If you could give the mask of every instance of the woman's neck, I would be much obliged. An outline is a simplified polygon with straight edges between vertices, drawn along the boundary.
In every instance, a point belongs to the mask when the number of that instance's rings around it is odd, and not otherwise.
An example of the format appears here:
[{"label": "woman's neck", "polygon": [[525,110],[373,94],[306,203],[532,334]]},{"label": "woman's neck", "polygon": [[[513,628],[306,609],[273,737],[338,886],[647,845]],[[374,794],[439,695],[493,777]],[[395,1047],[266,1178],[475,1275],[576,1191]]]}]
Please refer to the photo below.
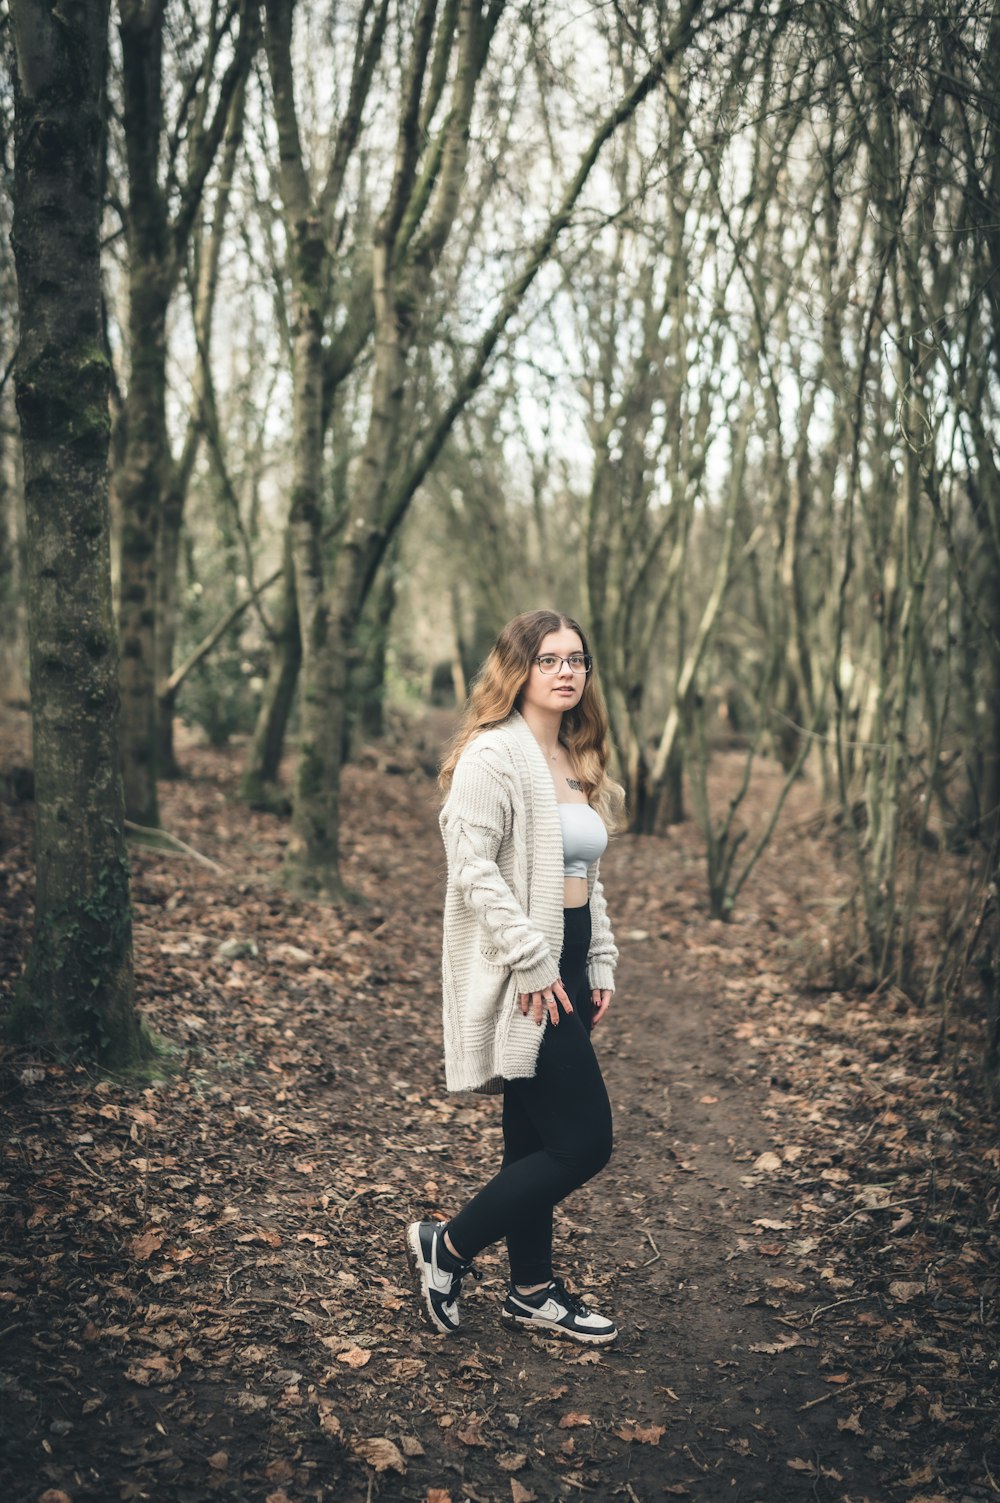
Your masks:
[{"label": "woman's neck", "polygon": [[562,711],[551,712],[542,710],[532,705],[526,705],[521,708],[520,712],[548,761],[556,761],[560,750],[559,735],[562,719]]}]

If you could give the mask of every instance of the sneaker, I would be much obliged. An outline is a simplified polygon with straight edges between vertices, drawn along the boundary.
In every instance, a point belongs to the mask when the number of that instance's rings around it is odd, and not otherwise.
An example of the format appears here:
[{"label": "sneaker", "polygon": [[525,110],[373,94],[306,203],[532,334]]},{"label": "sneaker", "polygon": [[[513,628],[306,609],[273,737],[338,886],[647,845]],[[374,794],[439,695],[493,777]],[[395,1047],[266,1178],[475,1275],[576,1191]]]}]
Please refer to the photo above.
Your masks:
[{"label": "sneaker", "polygon": [[453,1257],[444,1244],[444,1224],[436,1222],[415,1222],[408,1227],[406,1237],[408,1261],[430,1325],[439,1332],[450,1334],[458,1329],[460,1322],[458,1299],[462,1278],[471,1272],[476,1279],[481,1276],[470,1263],[464,1263]]},{"label": "sneaker", "polygon": [[613,1322],[591,1311],[583,1301],[568,1291],[558,1277],[546,1287],[530,1295],[519,1293],[512,1285],[502,1308],[500,1320],[509,1327],[522,1326],[565,1337],[586,1344],[605,1344],[614,1340],[619,1333]]}]

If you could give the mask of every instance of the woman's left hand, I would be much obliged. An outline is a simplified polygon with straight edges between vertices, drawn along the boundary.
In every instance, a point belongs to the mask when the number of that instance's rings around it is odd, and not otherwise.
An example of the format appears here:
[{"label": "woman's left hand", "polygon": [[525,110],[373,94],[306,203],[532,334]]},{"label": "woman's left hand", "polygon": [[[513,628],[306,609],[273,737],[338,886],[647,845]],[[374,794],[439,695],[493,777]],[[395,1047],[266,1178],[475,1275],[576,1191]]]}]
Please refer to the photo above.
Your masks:
[{"label": "woman's left hand", "polygon": [[594,988],[592,992],[592,1002],[594,1010],[592,1021],[592,1026],[596,1026],[603,1018],[607,1011],[613,995],[613,990],[602,990]]}]

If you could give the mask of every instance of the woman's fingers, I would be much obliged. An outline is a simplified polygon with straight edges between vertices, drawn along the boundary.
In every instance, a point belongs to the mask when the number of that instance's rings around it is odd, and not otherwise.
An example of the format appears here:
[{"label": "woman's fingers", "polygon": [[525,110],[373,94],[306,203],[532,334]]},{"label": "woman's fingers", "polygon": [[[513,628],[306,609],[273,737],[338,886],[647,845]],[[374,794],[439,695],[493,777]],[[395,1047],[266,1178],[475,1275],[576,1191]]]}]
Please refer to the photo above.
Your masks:
[{"label": "woman's fingers", "polygon": [[592,1001],[594,1009],[592,1021],[592,1026],[596,1026],[603,1018],[607,1011],[613,994],[611,990],[600,990],[595,988],[592,992]]},{"label": "woman's fingers", "polygon": [[543,1015],[547,1015],[552,1024],[557,1025],[559,1021],[559,1011],[560,1005],[567,1013],[574,1010],[561,980],[557,979],[552,986],[530,994],[523,993],[519,994],[519,1002],[523,1016],[527,1016],[529,1011],[533,1012],[536,1025],[541,1026]]}]

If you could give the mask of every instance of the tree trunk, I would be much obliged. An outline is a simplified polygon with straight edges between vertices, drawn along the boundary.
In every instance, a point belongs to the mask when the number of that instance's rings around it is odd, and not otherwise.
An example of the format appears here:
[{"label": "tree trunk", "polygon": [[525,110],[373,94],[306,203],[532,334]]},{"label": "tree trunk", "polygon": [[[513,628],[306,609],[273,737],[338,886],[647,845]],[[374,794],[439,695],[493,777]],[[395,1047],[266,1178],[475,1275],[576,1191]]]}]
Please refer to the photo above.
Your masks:
[{"label": "tree trunk", "polygon": [[15,388],[24,452],[27,529],[28,606],[36,794],[36,915],[32,944],[12,1019],[18,1036],[36,1035],[61,1052],[80,1051],[118,1069],[150,1053],[150,1044],[134,1007],[130,899],[120,762],[118,648],[111,598],[108,489],[109,369],[100,332],[101,102],[107,56],[109,0],[53,8],[42,0],[13,0],[11,11],[17,59],[14,243],[18,278],[21,335]]},{"label": "tree trunk", "polygon": [[[178,568],[186,486],[182,489],[178,473],[164,493],[161,506],[156,573],[157,605],[155,639],[155,683],[160,686],[169,679],[172,669],[180,614]],[[175,694],[159,694],[156,710],[156,771],[159,778],[172,779],[182,776],[174,747],[174,713],[176,698]]]},{"label": "tree trunk", "polygon": [[156,735],[156,570],[160,509],[169,455],[165,413],[166,387],[166,297],[159,291],[157,271],[132,255],[129,323],[132,364],[128,389],[125,452],[116,487],[122,506],[122,540],[120,602],[120,625],[122,649],[122,735],[126,812],[131,821],[147,827],[158,826]]},{"label": "tree trunk", "polygon": [[350,671],[347,761],[357,757],[365,743],[381,738],[385,731],[385,683],[388,641],[397,594],[397,563],[399,552],[398,534],[381,567],[362,614],[355,652]]},{"label": "tree trunk", "polygon": [[[302,647],[299,754],[295,772],[293,816],[284,867],[285,882],[296,890],[340,896],[338,844],[339,778],[345,715],[346,666],[343,653],[330,653],[331,614],[323,583],[322,500],[323,431],[322,422],[322,320],[318,306],[319,289],[307,280],[301,267],[295,292],[293,399],[293,480],[290,529]],[[298,226],[303,240],[309,232],[308,224]],[[302,260],[311,265],[313,260],[300,248]]]},{"label": "tree trunk", "polygon": [[268,676],[241,784],[241,796],[253,806],[273,807],[287,727],[294,699],[302,658],[301,638],[296,598],[295,576],[289,541],[286,537],[284,578],[276,622],[276,635],[272,645]]},{"label": "tree trunk", "polygon": [[[154,828],[159,822],[157,794],[157,622],[157,572],[161,511],[174,475],[166,418],[166,321],[202,198],[207,176],[222,141],[233,98],[247,72],[256,33],[254,6],[240,4],[240,29],[231,60],[218,83],[214,108],[209,110],[208,93],[218,75],[219,47],[231,28],[224,8],[213,12],[213,24],[199,40],[205,46],[197,70],[202,86],[181,92],[186,119],[165,139],[163,59],[167,6],[118,0],[123,86],[123,121],[129,188],[126,219],[130,281],[128,331],[130,370],[124,413],[125,451],[114,484],[122,515],[120,610],[123,704],[122,733],[127,815],[137,823]],[[174,149],[183,134],[186,175],[171,182],[177,159]],[[166,184],[160,181],[164,155],[172,158]]]}]

